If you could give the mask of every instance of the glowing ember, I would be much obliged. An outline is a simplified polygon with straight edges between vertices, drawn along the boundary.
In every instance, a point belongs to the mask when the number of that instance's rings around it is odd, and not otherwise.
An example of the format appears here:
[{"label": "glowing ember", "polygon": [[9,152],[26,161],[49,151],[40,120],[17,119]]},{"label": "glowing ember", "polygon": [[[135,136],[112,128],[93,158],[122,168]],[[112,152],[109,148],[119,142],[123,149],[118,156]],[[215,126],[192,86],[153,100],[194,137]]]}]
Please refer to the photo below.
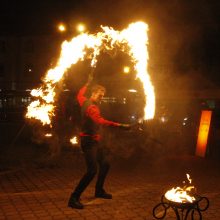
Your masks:
[{"label": "glowing ember", "polygon": [[[165,197],[169,200],[175,202],[181,203],[185,203],[190,202],[191,204],[194,200],[195,202],[195,197],[191,195],[193,188],[195,191],[195,187],[193,186],[184,186],[183,188],[179,187],[173,188],[170,190],[166,192]],[[192,180],[189,175],[190,174],[186,174],[189,182],[190,185],[192,181]]]},{"label": "glowing ember", "polygon": [[78,144],[78,141],[76,136],[74,136],[74,137],[70,139],[70,143],[73,144]]},{"label": "glowing ember", "polygon": [[31,95],[37,98],[28,107],[26,117],[29,118],[34,118],[40,120],[43,125],[51,123],[51,119],[54,114],[55,89],[58,82],[62,80],[67,69],[78,62],[83,60],[89,57],[91,60],[91,66],[95,68],[97,61],[97,56],[104,50],[112,50],[116,48],[128,54],[133,62],[136,73],[136,78],[140,79],[143,84],[144,91],[146,99],[146,104],[144,110],[144,120],[153,118],[155,110],[155,98],[154,89],[147,71],[148,63],[148,53],[147,48],[148,38],[147,34],[148,26],[143,22],[137,22],[129,25],[128,28],[121,31],[116,31],[109,27],[102,27],[103,31],[96,34],[89,34],[83,33],[73,38],[69,41],[63,41],[61,53],[56,66],[48,71],[43,79],[43,84],[40,88],[32,90]]},{"label": "glowing ember", "polygon": [[47,133],[46,135],[45,133],[45,137],[52,137],[52,134],[51,133]]}]

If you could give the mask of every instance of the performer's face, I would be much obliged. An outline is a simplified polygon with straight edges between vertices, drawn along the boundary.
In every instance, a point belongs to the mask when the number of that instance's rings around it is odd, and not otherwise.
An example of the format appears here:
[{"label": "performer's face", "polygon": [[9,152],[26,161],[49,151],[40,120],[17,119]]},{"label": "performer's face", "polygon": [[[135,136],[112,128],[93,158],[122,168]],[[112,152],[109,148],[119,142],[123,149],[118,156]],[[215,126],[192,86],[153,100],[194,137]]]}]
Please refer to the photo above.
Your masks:
[{"label": "performer's face", "polygon": [[97,90],[97,91],[92,93],[91,99],[95,102],[98,102],[96,103],[100,102],[103,97],[104,97],[105,93],[103,90]]}]

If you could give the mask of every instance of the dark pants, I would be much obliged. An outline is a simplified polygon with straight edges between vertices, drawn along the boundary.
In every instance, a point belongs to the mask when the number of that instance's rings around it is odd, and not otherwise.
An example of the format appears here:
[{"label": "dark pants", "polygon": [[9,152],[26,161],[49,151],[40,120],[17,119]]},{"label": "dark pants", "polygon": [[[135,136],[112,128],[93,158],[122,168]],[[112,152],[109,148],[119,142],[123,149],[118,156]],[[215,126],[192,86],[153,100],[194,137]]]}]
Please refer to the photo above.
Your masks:
[{"label": "dark pants", "polygon": [[105,179],[110,167],[108,155],[106,151],[98,142],[93,140],[89,137],[82,137],[81,140],[81,147],[83,151],[86,163],[87,169],[86,173],[84,175],[78,184],[73,193],[75,197],[79,198],[80,196],[95,176],[99,168],[98,176],[96,184],[96,192],[102,192]]}]

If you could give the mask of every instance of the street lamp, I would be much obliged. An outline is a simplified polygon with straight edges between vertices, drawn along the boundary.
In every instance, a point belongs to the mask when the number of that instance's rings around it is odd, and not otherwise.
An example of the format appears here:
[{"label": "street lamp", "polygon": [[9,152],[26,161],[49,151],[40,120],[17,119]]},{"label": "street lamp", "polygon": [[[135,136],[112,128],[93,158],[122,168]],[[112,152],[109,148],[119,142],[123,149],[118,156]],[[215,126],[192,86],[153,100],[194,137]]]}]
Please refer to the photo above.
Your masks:
[{"label": "street lamp", "polygon": [[58,26],[58,31],[61,32],[65,32],[66,30],[66,26],[62,23],[61,22]]},{"label": "street lamp", "polygon": [[77,28],[77,31],[81,33],[85,31],[86,29],[85,25],[83,23],[79,23],[76,28]]}]

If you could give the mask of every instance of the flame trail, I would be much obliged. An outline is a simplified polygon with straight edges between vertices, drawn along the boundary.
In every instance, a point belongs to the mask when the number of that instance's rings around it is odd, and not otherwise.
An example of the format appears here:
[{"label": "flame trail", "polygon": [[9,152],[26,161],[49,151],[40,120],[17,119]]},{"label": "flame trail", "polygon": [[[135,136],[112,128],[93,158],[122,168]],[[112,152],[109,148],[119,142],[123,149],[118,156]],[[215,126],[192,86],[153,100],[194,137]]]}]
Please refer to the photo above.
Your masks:
[{"label": "flame trail", "polygon": [[[43,125],[51,123],[51,119],[54,115],[54,103],[56,84],[63,79],[65,73],[70,67],[78,62],[83,60],[88,57],[92,57],[90,66],[95,67],[97,62],[97,58],[102,50],[113,50],[115,47],[130,55],[131,59],[134,64],[134,68],[136,71],[136,78],[139,78],[142,82],[146,99],[146,104],[144,110],[144,119],[151,119],[154,117],[155,107],[155,98],[154,89],[147,71],[148,59],[148,53],[147,48],[148,38],[147,34],[148,26],[143,22],[137,22],[129,25],[128,28],[121,31],[116,31],[110,27],[102,27],[103,31],[93,35],[84,33],[72,38],[69,42],[65,40],[62,44],[61,53],[57,65],[53,68],[48,70],[43,80],[43,85],[39,88],[31,91],[32,96],[36,97],[35,101],[31,102],[27,109],[26,118],[34,118],[40,120]],[[90,54],[88,54],[88,49],[90,49]]]}]

